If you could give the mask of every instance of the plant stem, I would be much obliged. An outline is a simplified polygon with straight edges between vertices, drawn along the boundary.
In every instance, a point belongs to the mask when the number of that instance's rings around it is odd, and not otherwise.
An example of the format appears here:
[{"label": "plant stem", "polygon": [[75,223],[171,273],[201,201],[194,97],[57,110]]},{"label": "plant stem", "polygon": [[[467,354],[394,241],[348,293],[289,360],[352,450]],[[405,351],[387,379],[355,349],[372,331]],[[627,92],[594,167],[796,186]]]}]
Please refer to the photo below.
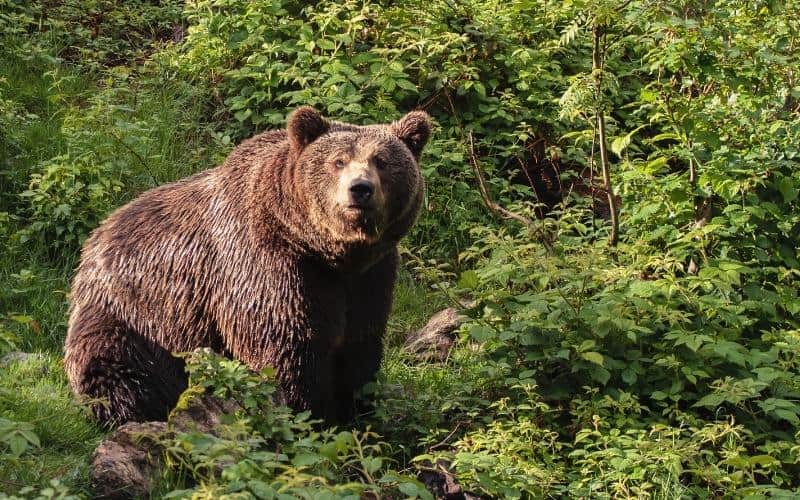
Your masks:
[{"label": "plant stem", "polygon": [[603,186],[607,196],[611,221],[611,233],[609,239],[609,246],[616,246],[618,241],[619,226],[618,215],[618,210],[612,187],[610,172],[610,163],[608,157],[604,112],[601,100],[602,96],[601,86],[603,65],[601,45],[601,40],[604,31],[603,26],[597,25],[593,25],[593,42],[592,65],[593,72],[596,76],[597,80],[597,97],[596,122],[598,137],[598,147],[600,152],[601,162],[601,168],[603,179]]}]

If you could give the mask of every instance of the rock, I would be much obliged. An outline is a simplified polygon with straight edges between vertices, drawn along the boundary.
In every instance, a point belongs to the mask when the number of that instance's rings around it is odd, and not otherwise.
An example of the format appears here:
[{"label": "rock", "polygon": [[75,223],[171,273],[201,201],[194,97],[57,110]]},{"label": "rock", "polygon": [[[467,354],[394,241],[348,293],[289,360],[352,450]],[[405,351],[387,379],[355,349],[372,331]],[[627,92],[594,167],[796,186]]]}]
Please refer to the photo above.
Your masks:
[{"label": "rock", "polygon": [[222,422],[223,415],[235,413],[240,407],[235,401],[225,400],[206,394],[201,387],[191,387],[182,395],[177,407],[170,415],[169,422],[129,422],[121,426],[101,443],[95,451],[90,469],[90,476],[96,498],[111,499],[126,499],[142,497],[148,497],[157,478],[161,477],[163,466],[162,458],[164,451],[161,441],[173,437],[175,432],[198,432],[215,434]]},{"label": "rock", "polygon": [[155,479],[160,477],[162,465],[161,457],[163,450],[158,441],[168,435],[167,423],[163,422],[130,422],[121,426],[100,444],[94,453],[90,470],[90,476],[95,498],[114,499],[126,499],[147,496],[153,487]]},{"label": "rock", "polygon": [[205,393],[201,387],[188,388],[181,397],[176,407],[169,416],[169,426],[171,430],[182,432],[195,432],[215,434],[222,421],[223,416],[236,413],[241,407],[235,400],[224,400]]},{"label": "rock", "polygon": [[465,318],[459,314],[455,308],[447,308],[433,315],[424,327],[408,336],[404,344],[404,349],[412,353],[419,359],[425,361],[442,361],[446,360],[455,342],[455,330],[464,322]]}]

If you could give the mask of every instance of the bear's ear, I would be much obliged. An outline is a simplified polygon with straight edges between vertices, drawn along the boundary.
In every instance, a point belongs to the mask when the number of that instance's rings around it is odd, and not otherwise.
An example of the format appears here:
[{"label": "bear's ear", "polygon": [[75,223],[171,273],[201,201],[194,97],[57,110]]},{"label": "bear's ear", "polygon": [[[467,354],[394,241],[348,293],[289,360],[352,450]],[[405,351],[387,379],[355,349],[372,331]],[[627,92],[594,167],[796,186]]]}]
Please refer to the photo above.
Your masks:
[{"label": "bear's ear", "polygon": [[430,117],[425,111],[412,111],[397,121],[392,123],[390,126],[391,131],[402,141],[403,141],[412,153],[415,159],[419,160],[421,153],[429,138],[431,131],[431,122]]},{"label": "bear's ear", "polygon": [[287,124],[287,132],[292,151],[296,153],[300,152],[318,138],[329,130],[330,125],[317,110],[309,106],[304,106],[295,110],[288,119]]}]

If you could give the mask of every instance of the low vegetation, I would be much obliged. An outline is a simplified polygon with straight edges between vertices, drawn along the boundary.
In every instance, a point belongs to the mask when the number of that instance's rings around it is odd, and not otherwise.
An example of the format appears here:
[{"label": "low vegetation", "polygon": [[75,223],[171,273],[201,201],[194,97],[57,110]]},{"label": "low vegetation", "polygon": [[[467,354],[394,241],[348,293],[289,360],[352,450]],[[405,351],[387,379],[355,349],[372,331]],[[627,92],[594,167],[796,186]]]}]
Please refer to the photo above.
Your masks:
[{"label": "low vegetation", "polygon": [[[795,497],[800,495],[800,267],[797,242],[800,237],[800,7],[793,1],[572,2],[472,0],[302,2],[274,0],[113,1],[0,0],[0,448],[0,492],[20,498],[65,498],[90,495],[87,472],[91,451],[107,432],[91,423],[69,392],[61,364],[70,279],[82,240],[108,213],[142,191],[218,164],[236,142],[269,127],[281,127],[290,108],[309,103],[334,118],[360,123],[384,122],[420,106],[430,112],[438,126],[421,162],[428,190],[422,217],[403,247],[403,266],[379,381],[364,389],[376,405],[351,426],[329,430],[272,403],[273,375],[251,373],[233,361],[197,355],[191,365],[193,387],[237,398],[243,405],[220,435],[180,433],[166,443],[168,469],[153,495],[174,497],[304,498],[431,497],[419,473],[447,469],[465,491],[496,498],[583,497]],[[446,305],[457,305],[469,316],[446,363],[420,363],[400,349],[404,336]]]}]

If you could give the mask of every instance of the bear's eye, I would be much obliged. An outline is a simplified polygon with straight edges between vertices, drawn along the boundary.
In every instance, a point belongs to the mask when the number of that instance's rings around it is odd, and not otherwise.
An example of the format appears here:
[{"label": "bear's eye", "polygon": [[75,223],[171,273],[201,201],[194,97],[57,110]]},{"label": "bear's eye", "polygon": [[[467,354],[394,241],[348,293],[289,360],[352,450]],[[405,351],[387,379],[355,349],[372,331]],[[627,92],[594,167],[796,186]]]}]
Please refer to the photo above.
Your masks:
[{"label": "bear's eye", "polygon": [[386,168],[387,164],[386,165],[386,161],[381,158],[376,157],[374,160],[375,165],[378,170],[382,170]]},{"label": "bear's eye", "polygon": [[345,166],[345,161],[342,159],[337,159],[335,162],[335,167],[338,169],[343,169]]}]

